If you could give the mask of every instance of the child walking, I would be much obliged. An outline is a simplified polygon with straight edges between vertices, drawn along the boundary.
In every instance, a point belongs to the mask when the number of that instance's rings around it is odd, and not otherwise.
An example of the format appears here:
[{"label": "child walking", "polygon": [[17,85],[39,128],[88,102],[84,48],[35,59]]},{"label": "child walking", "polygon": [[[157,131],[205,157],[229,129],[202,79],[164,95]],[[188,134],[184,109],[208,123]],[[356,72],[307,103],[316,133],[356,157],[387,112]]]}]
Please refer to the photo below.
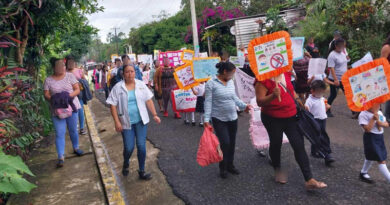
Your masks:
[{"label": "child walking", "polygon": [[358,118],[359,119],[359,123],[364,129],[363,139],[365,159],[362,169],[360,173],[360,178],[363,182],[370,183],[374,182],[368,174],[368,172],[372,165],[374,161],[378,162],[378,166],[379,170],[388,182],[390,183],[390,174],[388,169],[386,165],[387,153],[384,141],[383,128],[385,127],[389,127],[389,125],[380,109],[380,104],[374,104],[369,110],[361,112]]},{"label": "child walking", "polygon": [[324,158],[326,166],[330,166],[335,161],[331,154],[332,152],[330,145],[330,139],[326,131],[326,122],[327,116],[326,111],[331,107],[327,103],[324,97],[323,97],[326,89],[326,85],[324,81],[320,80],[316,80],[311,83],[310,89],[311,87],[311,93],[306,101],[305,106],[308,111],[313,114],[314,117],[320,126],[321,130],[321,134],[320,139],[323,150],[325,156],[321,156],[318,152],[319,151],[317,147],[312,145],[311,150],[311,155],[316,158]]},{"label": "child walking", "polygon": [[205,82],[203,82],[199,85],[197,86],[192,88],[193,93],[197,96],[196,111],[196,112],[200,114],[200,121],[199,126],[202,127],[203,127],[204,113],[204,103],[205,97],[204,99],[205,89]]}]

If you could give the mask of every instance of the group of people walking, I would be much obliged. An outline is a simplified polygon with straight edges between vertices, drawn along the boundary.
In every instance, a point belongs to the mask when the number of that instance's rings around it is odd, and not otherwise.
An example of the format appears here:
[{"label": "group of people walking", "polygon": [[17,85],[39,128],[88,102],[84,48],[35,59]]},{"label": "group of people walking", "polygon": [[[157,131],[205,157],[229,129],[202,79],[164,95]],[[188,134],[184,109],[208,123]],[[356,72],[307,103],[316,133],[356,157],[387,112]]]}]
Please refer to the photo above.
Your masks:
[{"label": "group of people walking", "polygon": [[[281,162],[281,149],[284,132],[293,148],[295,158],[301,170],[307,189],[320,189],[328,186],[324,183],[314,179],[310,165],[309,159],[304,146],[304,139],[297,127],[297,113],[299,107],[308,110],[313,116],[321,129],[321,142],[323,146],[323,156],[318,156],[318,147],[312,145],[311,156],[324,159],[326,165],[331,165],[335,160],[332,155],[330,139],[326,131],[326,118],[334,116],[330,111],[331,105],[336,97],[339,87],[344,91],[341,78],[348,68],[349,58],[345,48],[345,42],[339,32],[335,32],[335,38],[331,43],[328,58],[328,74],[309,76],[304,74],[307,59],[313,57],[320,57],[319,50],[311,38],[306,48],[306,57],[299,62],[294,63],[298,85],[303,74],[307,88],[301,85],[294,86],[292,82],[293,73],[287,72],[274,79],[254,82],[256,101],[261,110],[261,119],[268,133],[270,142],[269,153],[270,162],[275,171],[275,182],[282,184],[287,183],[288,179]],[[121,59],[116,59],[113,66],[109,63],[101,68],[103,72],[97,71],[93,73],[94,89],[106,89],[106,103],[110,105],[111,112],[116,131],[122,133],[123,143],[123,160],[122,173],[125,177],[129,174],[130,158],[136,144],[140,179],[149,180],[153,176],[145,171],[147,125],[150,122],[148,110],[156,123],[162,123],[153,101],[154,97],[163,116],[168,117],[169,106],[172,104],[171,93],[177,86],[174,76],[174,68],[170,66],[169,58],[163,58],[163,65],[158,61],[154,62],[155,69],[151,69],[148,84],[143,80],[140,66],[136,63],[131,61],[127,55],[123,55]],[[236,136],[238,129],[238,110],[245,111],[252,109],[251,105],[245,103],[237,97],[233,79],[236,67],[226,59],[216,65],[218,75],[191,90],[197,97],[196,111],[201,114],[200,125],[207,129],[214,130],[219,140],[224,157],[219,165],[220,177],[226,179],[229,173],[237,176],[240,172],[234,163]],[[85,134],[83,105],[85,97],[79,98],[80,88],[87,89],[82,81],[86,79],[84,72],[76,67],[74,59],[68,56],[65,64],[63,59],[52,59],[54,74],[46,79],[44,84],[45,98],[50,102],[53,115],[52,119],[56,130],[56,144],[58,156],[57,167],[62,167],[64,163],[65,132],[67,127],[72,142],[74,153],[79,156],[84,155],[79,146],[79,134]],[[373,182],[368,173],[373,161],[377,161],[381,172],[390,183],[390,175],[386,165],[387,153],[383,138],[383,128],[390,126],[385,119],[390,119],[390,104],[387,104],[385,114],[380,111],[380,105],[376,104],[367,111],[358,113],[359,123],[364,130],[363,140],[365,155],[364,165],[360,173],[360,179],[369,183]],[[390,36],[382,48],[382,56],[390,60]],[[185,124],[195,124],[194,113],[185,113],[184,120]],[[330,96],[325,100],[326,83],[330,85]],[[180,113],[174,112],[174,118],[181,118]],[[246,65],[247,73],[251,69]],[[79,129],[76,128],[79,120]]]}]

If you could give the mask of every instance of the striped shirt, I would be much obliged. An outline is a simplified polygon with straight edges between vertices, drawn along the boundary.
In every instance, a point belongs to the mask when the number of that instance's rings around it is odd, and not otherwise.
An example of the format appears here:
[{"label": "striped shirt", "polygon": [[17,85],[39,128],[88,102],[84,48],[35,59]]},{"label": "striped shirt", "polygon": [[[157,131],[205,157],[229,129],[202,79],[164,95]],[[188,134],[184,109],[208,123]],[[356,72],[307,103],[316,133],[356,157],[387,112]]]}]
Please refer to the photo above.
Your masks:
[{"label": "striped shirt", "polygon": [[237,114],[236,105],[241,109],[239,110],[244,110],[247,105],[236,96],[233,80],[229,80],[225,86],[218,78],[213,78],[206,83],[205,94],[205,101],[204,106],[205,112],[204,117],[205,122],[209,122],[211,118],[216,118],[222,121],[233,121],[238,118]]}]

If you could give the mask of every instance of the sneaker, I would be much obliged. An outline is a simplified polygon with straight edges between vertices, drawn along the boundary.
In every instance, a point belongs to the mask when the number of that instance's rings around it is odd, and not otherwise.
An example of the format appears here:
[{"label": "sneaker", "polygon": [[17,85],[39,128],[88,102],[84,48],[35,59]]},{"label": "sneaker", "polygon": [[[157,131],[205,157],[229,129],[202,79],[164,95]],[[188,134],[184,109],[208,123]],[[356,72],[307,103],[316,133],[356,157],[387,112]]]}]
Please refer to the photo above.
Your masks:
[{"label": "sneaker", "polygon": [[168,117],[168,112],[164,112],[163,115],[164,117]]},{"label": "sneaker", "polygon": [[192,126],[196,126],[196,122],[192,122]]},{"label": "sneaker", "polygon": [[371,184],[375,183],[374,182],[371,178],[367,173],[360,173],[359,177],[361,181]]},{"label": "sneaker", "polygon": [[59,159],[56,166],[58,168],[62,168],[64,165],[64,160],[63,159]]},{"label": "sneaker", "polygon": [[145,173],[145,171],[140,171],[138,172],[139,174],[139,178],[142,180],[150,180],[152,177],[150,173]]},{"label": "sneaker", "polygon": [[83,150],[79,149],[75,150],[74,149],[74,154],[75,154],[80,157],[81,155],[82,157],[84,153]]},{"label": "sneaker", "polygon": [[186,125],[190,124],[191,123],[187,120],[185,120],[184,123]]},{"label": "sneaker", "polygon": [[335,160],[329,153],[325,158],[324,161],[325,159],[325,165],[328,166],[329,166],[336,161]]},{"label": "sneaker", "polygon": [[203,127],[204,125],[201,121],[199,124],[200,127]]},{"label": "sneaker", "polygon": [[82,129],[80,129],[80,134],[82,135],[86,135],[87,133],[86,129],[84,128]]},{"label": "sneaker", "polygon": [[257,152],[260,157],[266,157],[266,155],[265,151],[261,150],[258,150]]}]

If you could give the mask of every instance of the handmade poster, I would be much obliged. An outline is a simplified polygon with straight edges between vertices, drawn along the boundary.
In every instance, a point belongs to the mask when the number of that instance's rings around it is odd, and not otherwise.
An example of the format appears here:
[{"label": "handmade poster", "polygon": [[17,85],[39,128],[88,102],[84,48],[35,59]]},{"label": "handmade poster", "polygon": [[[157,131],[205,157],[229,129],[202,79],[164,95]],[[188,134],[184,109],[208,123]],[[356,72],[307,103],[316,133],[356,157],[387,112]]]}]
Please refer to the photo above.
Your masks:
[{"label": "handmade poster", "polygon": [[197,98],[198,97],[193,94],[192,90],[186,90],[176,89],[171,92],[172,103],[173,105],[173,111],[176,112],[194,112],[195,110]]},{"label": "handmade poster", "polygon": [[389,90],[390,86],[390,81],[388,77],[390,74],[390,65],[386,58],[381,58],[349,70],[343,75],[342,80],[345,90],[345,94],[349,108],[352,110],[357,112],[366,110],[370,108],[374,103],[382,103],[390,99],[390,94]]},{"label": "handmade poster", "polygon": [[305,38],[303,37],[292,37],[291,39],[292,45],[293,61],[296,61],[304,58],[304,44]]},{"label": "handmade poster", "polygon": [[150,72],[151,71],[145,71],[143,72],[142,73],[142,79],[145,84],[149,84]]},{"label": "handmade poster", "polygon": [[244,66],[245,62],[245,57],[243,56],[230,56],[229,59],[230,62],[234,64],[237,68],[240,67],[242,68]]},{"label": "handmade poster", "polygon": [[[261,120],[261,108],[257,106],[256,99],[257,98],[253,98],[250,102],[250,103],[253,107],[254,108],[250,110],[250,115],[251,115],[249,131],[252,144],[256,150],[260,150],[269,148],[270,143],[268,133]],[[283,143],[287,143],[289,142],[286,135],[283,132]]]},{"label": "handmade poster", "polygon": [[170,65],[168,66],[174,67],[184,64],[182,60],[179,57],[182,55],[180,54],[184,51],[178,50],[180,51],[174,51],[160,52],[159,55],[159,60],[161,65],[163,65],[163,59],[164,57],[168,57],[169,61],[170,61]]},{"label": "handmade poster", "polygon": [[154,50],[153,54],[153,58],[154,60],[158,60],[159,54],[160,51],[158,50]]},{"label": "handmade poster", "polygon": [[181,55],[181,60],[185,62],[189,61],[193,61],[191,60],[193,59],[195,55],[194,51],[190,50],[183,50],[182,54]]},{"label": "handmade poster", "polygon": [[325,73],[325,71],[327,64],[327,59],[319,58],[311,58],[309,62],[308,72],[308,76],[310,76],[321,75]]},{"label": "handmade poster", "polygon": [[187,90],[199,84],[199,83],[195,81],[192,70],[192,65],[191,63],[187,63],[175,69],[174,76],[175,79],[179,88],[185,90]]},{"label": "handmade poster", "polygon": [[281,31],[259,37],[251,40],[248,46],[248,55],[250,63],[251,68],[259,82],[274,77],[278,76],[283,73],[291,70],[293,61],[292,46],[289,34],[285,31]]},{"label": "handmade poster", "polygon": [[129,57],[131,62],[137,62],[136,54],[127,54]]},{"label": "handmade poster", "polygon": [[217,74],[217,71],[216,64],[220,62],[220,58],[216,57],[210,57],[206,58],[194,58],[192,63],[193,65],[193,71],[194,77],[197,82],[201,82],[208,81],[209,79]]},{"label": "handmade poster", "polygon": [[208,57],[208,53],[206,52],[201,52],[203,53],[199,53],[199,58],[207,58]]},{"label": "handmade poster", "polygon": [[234,80],[237,93],[237,95],[243,102],[248,103],[249,103],[252,98],[255,97],[255,90],[254,86],[255,78],[252,77],[248,75],[244,72],[239,69],[236,69]]},{"label": "handmade poster", "polygon": [[112,63],[115,63],[115,59],[117,58],[121,59],[121,57],[117,54],[113,54],[112,53],[111,58]]},{"label": "handmade poster", "polygon": [[373,61],[373,58],[370,52],[368,52],[364,57],[351,65],[353,69],[354,68],[355,68],[366,63]]},{"label": "handmade poster", "polygon": [[153,64],[153,55],[145,54],[139,54],[141,55],[137,55],[138,62],[141,62],[145,64],[149,63],[150,65]]}]

